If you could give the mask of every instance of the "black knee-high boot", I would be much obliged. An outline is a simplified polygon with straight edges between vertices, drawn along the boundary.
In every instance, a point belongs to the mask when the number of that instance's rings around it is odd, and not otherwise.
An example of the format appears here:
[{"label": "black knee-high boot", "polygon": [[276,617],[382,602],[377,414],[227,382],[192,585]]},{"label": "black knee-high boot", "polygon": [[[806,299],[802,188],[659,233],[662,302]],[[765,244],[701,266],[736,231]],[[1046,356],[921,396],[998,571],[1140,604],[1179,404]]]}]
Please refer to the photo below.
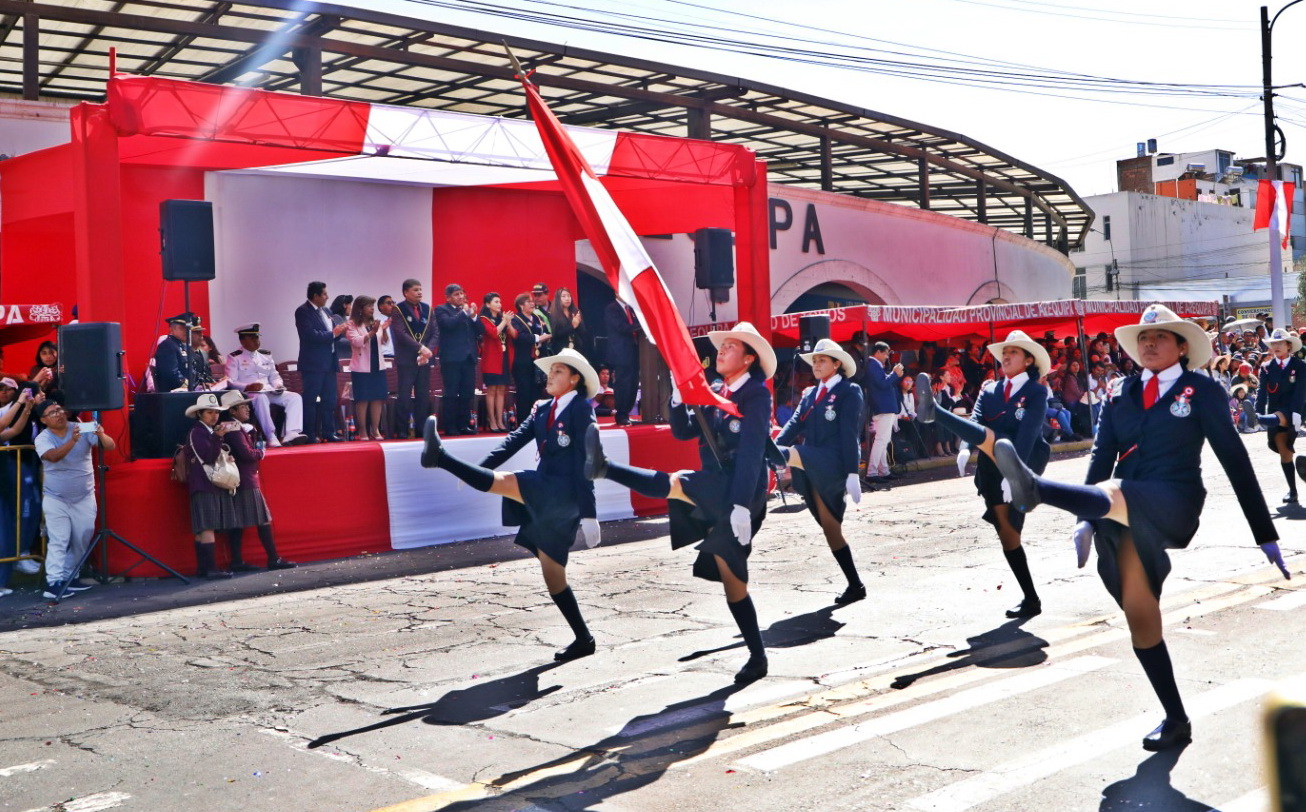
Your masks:
[{"label": "black knee-high boot", "polygon": [[574,642],[554,655],[556,661],[569,661],[595,653],[595,642],[583,619],[578,603],[571,588],[569,586],[562,591],[551,595],[553,600],[567,621],[576,638]]},{"label": "black knee-high boot", "polygon": [[1281,465],[1282,470],[1289,487],[1289,497],[1295,500],[1297,497],[1297,491],[1294,468],[1294,464],[1290,462],[1283,462]]},{"label": "black knee-high boot", "polygon": [[845,543],[845,546],[837,550],[833,550],[832,554],[846,578],[849,586],[861,586],[863,585],[853,560],[850,546]]},{"label": "black knee-high boot", "polygon": [[229,552],[231,571],[236,572],[243,572],[254,571],[259,568],[244,562],[242,549],[244,532],[243,528],[225,530]]},{"label": "black knee-high boot", "polygon": [[495,476],[492,470],[459,459],[446,452],[441,454],[437,463],[437,467],[442,468],[478,491],[488,492],[494,484]]},{"label": "black knee-high boot", "polygon": [[197,560],[197,573],[200,577],[211,579],[230,578],[233,574],[229,571],[218,569],[215,556],[215,545],[195,542],[195,549]]},{"label": "black knee-high boot", "polygon": [[741,684],[755,681],[767,675],[768,663],[763,644],[755,607],[750,596],[746,595],[742,600],[727,603],[750,653],[749,659],[736,675],[735,682]]},{"label": "black knee-high boot", "polygon": [[962,440],[971,445],[977,447],[984,442],[987,436],[987,430],[977,422],[960,416],[946,410],[936,408],[933,413],[937,423],[946,428]]},{"label": "black knee-high boot", "polygon": [[1181,699],[1175,678],[1172,664],[1165,641],[1146,649],[1134,648],[1134,652],[1165,711],[1166,717],[1162,724],[1145,736],[1142,743],[1144,748],[1150,751],[1158,751],[1187,744],[1192,741],[1192,728]]},{"label": "black knee-high boot", "polygon": [[619,484],[635,492],[650,498],[665,499],[670,495],[670,478],[668,474],[658,471],[628,466],[608,461],[603,477]]}]

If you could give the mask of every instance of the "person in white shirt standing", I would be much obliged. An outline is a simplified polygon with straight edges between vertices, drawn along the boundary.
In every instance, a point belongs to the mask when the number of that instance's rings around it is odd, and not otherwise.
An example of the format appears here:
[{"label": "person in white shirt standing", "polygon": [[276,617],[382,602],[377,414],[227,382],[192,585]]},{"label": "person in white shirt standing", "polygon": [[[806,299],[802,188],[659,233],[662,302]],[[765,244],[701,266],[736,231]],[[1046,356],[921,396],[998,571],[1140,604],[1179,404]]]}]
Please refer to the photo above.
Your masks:
[{"label": "person in white shirt standing", "polygon": [[80,591],[88,586],[77,582],[78,573],[73,569],[86,552],[95,530],[97,510],[92,453],[95,444],[106,450],[113,450],[117,445],[98,423],[93,432],[83,434],[80,425],[70,424],[65,409],[53,400],[38,404],[34,414],[45,428],[35,439],[36,451],[43,464],[43,508],[47,530],[46,581],[45,599],[57,600],[67,585],[67,591]]}]

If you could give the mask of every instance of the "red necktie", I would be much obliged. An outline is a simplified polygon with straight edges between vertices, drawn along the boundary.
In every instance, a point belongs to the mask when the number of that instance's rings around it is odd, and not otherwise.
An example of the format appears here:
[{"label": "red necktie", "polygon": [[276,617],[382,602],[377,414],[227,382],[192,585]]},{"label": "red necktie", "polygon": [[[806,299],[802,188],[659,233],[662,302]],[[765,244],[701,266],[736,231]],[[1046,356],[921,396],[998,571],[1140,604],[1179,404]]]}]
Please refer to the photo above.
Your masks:
[{"label": "red necktie", "polygon": [[549,415],[547,426],[552,427],[557,412],[558,400],[554,399],[552,403]]},{"label": "red necktie", "polygon": [[1004,394],[1004,401],[1010,401],[1012,389],[1012,384],[1010,378],[1006,382]]},{"label": "red necktie", "polygon": [[1148,381],[1145,386],[1143,396],[1143,404],[1145,409],[1150,408],[1156,402],[1159,397],[1159,376],[1154,375]]},{"label": "red necktie", "polygon": [[814,400],[814,405],[819,404],[824,398],[828,390],[828,388],[822,385],[819,390],[818,395],[815,401]]}]

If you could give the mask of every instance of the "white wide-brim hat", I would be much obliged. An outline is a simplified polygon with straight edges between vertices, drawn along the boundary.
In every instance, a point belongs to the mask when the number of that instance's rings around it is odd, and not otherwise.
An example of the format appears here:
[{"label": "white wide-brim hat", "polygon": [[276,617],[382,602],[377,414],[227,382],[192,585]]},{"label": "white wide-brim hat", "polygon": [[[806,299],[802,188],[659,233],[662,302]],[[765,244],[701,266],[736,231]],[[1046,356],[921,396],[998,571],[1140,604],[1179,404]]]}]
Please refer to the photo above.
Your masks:
[{"label": "white wide-brim hat", "polygon": [[1009,346],[1014,346],[1024,350],[1034,357],[1039,372],[1037,378],[1046,375],[1051,371],[1051,359],[1046,349],[1040,344],[1032,339],[1022,330],[1012,330],[1004,341],[989,344],[987,350],[997,361],[1001,362],[1003,349]]},{"label": "white wide-brim hat", "polygon": [[556,363],[564,364],[573,368],[581,375],[585,385],[586,397],[592,399],[598,395],[600,386],[598,374],[586,358],[573,348],[564,348],[558,354],[536,359],[535,364],[547,375],[550,371],[552,365]]},{"label": "white wide-brim hat", "polygon": [[1206,364],[1213,354],[1210,338],[1201,326],[1183,319],[1163,305],[1154,303],[1148,306],[1143,313],[1138,324],[1120,326],[1113,332],[1122,350],[1141,364],[1141,358],[1138,348],[1138,337],[1143,331],[1155,329],[1170,331],[1184,339],[1187,344],[1188,369],[1195,369]]},{"label": "white wide-brim hat", "polygon": [[1301,339],[1296,333],[1280,328],[1276,328],[1264,339],[1268,343],[1280,341],[1286,341],[1291,345],[1290,354],[1295,354],[1302,349],[1303,343]]},{"label": "white wide-brim hat", "polygon": [[824,355],[839,361],[841,366],[840,370],[841,376],[850,378],[856,374],[857,365],[852,356],[836,342],[827,338],[821,338],[810,353],[800,353],[799,357],[810,365],[816,355]]},{"label": "white wide-brim hat", "polygon": [[756,355],[767,379],[774,377],[777,366],[777,360],[774,350],[751,323],[740,321],[732,330],[711,331],[707,334],[714,346],[719,349],[722,343],[728,339],[734,339],[747,345],[752,353]]},{"label": "white wide-brim hat", "polygon": [[225,408],[216,394],[209,393],[205,393],[200,395],[196,403],[185,410],[186,417],[194,417],[199,411],[212,409],[211,410],[221,411]]},{"label": "white wide-brim hat", "polygon": [[220,402],[222,409],[227,410],[239,405],[251,403],[252,399],[239,390],[234,389],[230,389],[223,392],[220,398]]}]

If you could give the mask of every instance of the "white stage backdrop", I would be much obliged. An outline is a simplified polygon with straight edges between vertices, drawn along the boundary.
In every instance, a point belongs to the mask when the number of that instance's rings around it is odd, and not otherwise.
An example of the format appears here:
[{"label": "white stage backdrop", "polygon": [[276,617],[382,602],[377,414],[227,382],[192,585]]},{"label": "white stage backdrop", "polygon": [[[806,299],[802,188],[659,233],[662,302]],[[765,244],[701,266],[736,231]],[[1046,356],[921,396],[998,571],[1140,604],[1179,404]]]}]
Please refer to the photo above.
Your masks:
[{"label": "white stage backdrop", "polygon": [[[445,471],[421,468],[419,461],[422,442],[381,443],[384,454],[392,549],[404,549],[515,533],[516,529],[501,524],[501,498],[477,491],[465,485]],[[598,518],[603,522],[634,517],[629,490],[606,480],[595,482]],[[446,447],[460,458],[476,464],[501,442],[501,437],[477,437],[446,441]],[[606,456],[619,463],[629,464],[629,438],[624,430],[605,430],[600,433]],[[533,442],[500,467],[504,471],[534,469],[538,463]]]},{"label": "white stage backdrop", "polygon": [[423,187],[222,172],[207,175],[206,198],[214,204],[216,277],[209,287],[212,324],[207,328],[224,354],[239,346],[232,330],[244,323],[261,322],[264,344],[277,361],[294,360],[299,352],[293,312],[304,300],[309,281],[325,281],[332,298],[340,294],[401,297],[401,282],[409,277],[422,281],[428,302],[432,302],[430,283],[433,254],[431,232],[431,189]]}]

